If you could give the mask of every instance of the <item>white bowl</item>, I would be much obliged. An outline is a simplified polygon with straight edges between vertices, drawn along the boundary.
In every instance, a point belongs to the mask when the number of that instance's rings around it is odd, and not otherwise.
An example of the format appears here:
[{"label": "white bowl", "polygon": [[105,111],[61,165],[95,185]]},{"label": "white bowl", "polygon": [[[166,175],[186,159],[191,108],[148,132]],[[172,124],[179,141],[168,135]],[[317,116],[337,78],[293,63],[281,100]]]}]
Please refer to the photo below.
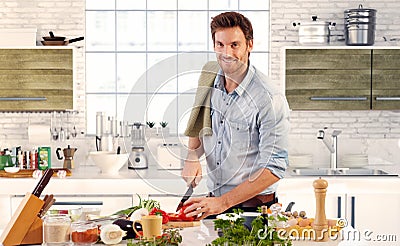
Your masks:
[{"label": "white bowl", "polygon": [[98,151],[96,152],[91,152],[90,151],[89,156],[92,160],[100,169],[102,173],[109,174],[117,174],[118,172],[122,167],[128,160],[129,155],[128,153],[120,154],[116,154],[115,152],[105,151]]},{"label": "white bowl", "polygon": [[4,168],[5,172],[10,173],[15,173],[19,172],[20,168],[18,167],[6,167]]}]

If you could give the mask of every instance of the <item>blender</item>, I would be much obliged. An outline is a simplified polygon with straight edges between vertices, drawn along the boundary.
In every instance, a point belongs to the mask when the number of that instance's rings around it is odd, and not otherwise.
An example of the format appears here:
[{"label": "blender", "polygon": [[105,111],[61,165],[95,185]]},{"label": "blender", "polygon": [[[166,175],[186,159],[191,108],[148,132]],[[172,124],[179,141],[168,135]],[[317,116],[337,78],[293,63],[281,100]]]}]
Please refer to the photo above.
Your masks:
[{"label": "blender", "polygon": [[131,133],[131,151],[128,162],[128,168],[131,169],[144,169],[148,168],[147,156],[144,152],[145,137],[144,134],[144,127],[145,125],[139,122],[135,122],[132,126]]}]

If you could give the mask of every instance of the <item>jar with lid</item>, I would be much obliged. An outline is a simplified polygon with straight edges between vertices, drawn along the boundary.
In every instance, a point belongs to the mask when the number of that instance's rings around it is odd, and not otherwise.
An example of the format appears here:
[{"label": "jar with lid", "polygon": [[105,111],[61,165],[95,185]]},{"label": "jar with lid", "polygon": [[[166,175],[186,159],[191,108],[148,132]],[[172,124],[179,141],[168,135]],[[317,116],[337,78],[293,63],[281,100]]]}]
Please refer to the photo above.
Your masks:
[{"label": "jar with lid", "polygon": [[71,239],[75,246],[76,245],[91,245],[97,242],[98,238],[98,229],[97,225],[93,222],[87,221],[79,221],[77,222],[73,222],[71,225]]},{"label": "jar with lid", "polygon": [[66,214],[49,214],[44,217],[43,226],[43,244],[48,246],[55,245],[59,246],[62,245],[70,245],[70,231],[71,221],[70,217]]}]

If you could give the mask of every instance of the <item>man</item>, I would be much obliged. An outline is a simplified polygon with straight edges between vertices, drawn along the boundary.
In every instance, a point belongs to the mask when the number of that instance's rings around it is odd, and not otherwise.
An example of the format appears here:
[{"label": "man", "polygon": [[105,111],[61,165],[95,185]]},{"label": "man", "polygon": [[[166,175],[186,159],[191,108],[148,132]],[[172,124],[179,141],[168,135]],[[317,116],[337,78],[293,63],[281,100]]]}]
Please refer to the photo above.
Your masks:
[{"label": "man", "polygon": [[256,211],[257,207],[264,205],[270,205],[276,202],[275,191],[277,187],[277,181],[283,177],[287,166],[287,139],[289,128],[289,110],[285,97],[273,87],[266,79],[248,60],[253,47],[253,32],[251,23],[247,18],[237,12],[225,12],[214,17],[210,25],[214,48],[220,69],[213,81],[210,99],[211,134],[189,135],[188,156],[182,171],[182,176],[188,184],[192,183],[195,187],[201,179],[202,173],[199,157],[205,154],[207,162],[207,186],[211,194],[206,197],[192,197],[184,204],[189,206],[184,211],[187,216],[197,216],[202,219],[208,216],[222,213],[233,207],[238,207],[246,211]]}]

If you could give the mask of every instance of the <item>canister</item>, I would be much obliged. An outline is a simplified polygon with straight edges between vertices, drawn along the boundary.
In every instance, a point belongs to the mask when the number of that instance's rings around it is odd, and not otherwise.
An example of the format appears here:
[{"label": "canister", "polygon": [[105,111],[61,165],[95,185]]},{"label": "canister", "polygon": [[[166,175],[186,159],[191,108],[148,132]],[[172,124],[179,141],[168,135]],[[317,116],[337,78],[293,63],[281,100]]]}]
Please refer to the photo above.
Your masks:
[{"label": "canister", "polygon": [[49,214],[44,217],[43,222],[43,245],[49,246],[52,245],[70,245],[70,233],[71,221],[70,217],[66,214]]},{"label": "canister", "polygon": [[50,168],[51,168],[51,148],[49,147],[39,147],[38,150],[38,169],[43,170]]}]

